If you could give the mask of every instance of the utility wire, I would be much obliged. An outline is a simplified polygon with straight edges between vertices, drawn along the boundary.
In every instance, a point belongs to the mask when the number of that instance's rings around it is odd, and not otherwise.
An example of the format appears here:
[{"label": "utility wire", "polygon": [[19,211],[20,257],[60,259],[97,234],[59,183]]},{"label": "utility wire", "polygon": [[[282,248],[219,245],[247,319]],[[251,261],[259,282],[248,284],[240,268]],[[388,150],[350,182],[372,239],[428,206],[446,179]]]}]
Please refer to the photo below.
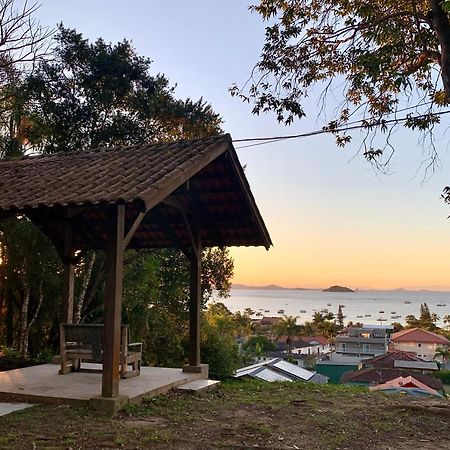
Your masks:
[{"label": "utility wire", "polygon": [[[431,113],[392,119],[383,120],[383,119],[373,122],[369,122],[367,118],[352,122],[345,126],[331,129],[321,129],[299,134],[267,137],[236,139],[233,140],[234,143],[247,142],[256,142],[252,144],[236,147],[236,149],[242,149],[277,142],[283,140],[294,139],[314,136],[324,134],[355,130],[356,129],[363,129],[371,128],[382,125],[387,125],[393,123],[399,123],[422,118],[429,116],[442,116],[450,113],[450,109],[442,112]],[[367,122],[365,124],[361,122]]]}]

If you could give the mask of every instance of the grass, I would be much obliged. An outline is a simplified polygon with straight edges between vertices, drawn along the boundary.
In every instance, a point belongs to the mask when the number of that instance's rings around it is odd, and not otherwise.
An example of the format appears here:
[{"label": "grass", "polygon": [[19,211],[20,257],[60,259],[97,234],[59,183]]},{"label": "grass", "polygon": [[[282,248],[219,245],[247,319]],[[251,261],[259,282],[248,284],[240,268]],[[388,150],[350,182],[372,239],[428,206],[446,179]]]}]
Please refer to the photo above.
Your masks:
[{"label": "grass", "polygon": [[142,405],[128,407],[117,417],[96,416],[87,410],[63,407],[37,406],[0,418],[0,448],[9,449],[43,448],[47,449],[76,448],[86,449],[117,448],[133,449],[146,448],[174,448],[193,449],[258,447],[284,449],[292,448],[307,449],[409,449],[412,442],[421,442],[420,448],[450,448],[448,432],[450,417],[449,400],[419,400],[409,397],[372,393],[361,387],[334,385],[321,386],[302,383],[266,383],[253,380],[223,382],[219,390],[198,394],[173,392],[166,395],[147,399]]}]

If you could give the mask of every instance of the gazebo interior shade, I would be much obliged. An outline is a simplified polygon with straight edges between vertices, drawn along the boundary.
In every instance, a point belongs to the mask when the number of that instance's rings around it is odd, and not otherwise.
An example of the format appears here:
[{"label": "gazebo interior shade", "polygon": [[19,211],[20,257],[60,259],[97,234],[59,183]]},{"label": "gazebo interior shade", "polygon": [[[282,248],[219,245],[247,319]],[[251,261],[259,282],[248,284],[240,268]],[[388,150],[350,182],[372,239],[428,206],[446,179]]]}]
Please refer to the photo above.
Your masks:
[{"label": "gazebo interior shade", "polygon": [[106,248],[111,206],[125,204],[125,233],[138,224],[127,248],[187,248],[192,242],[187,223],[194,221],[200,224],[202,246],[262,246],[269,248],[272,243],[232,144],[231,137],[227,134],[209,138],[168,143],[161,143],[34,156],[0,161],[0,215],[5,216],[23,212],[57,244],[64,243],[65,225],[69,220],[73,227],[73,244],[78,250]]}]

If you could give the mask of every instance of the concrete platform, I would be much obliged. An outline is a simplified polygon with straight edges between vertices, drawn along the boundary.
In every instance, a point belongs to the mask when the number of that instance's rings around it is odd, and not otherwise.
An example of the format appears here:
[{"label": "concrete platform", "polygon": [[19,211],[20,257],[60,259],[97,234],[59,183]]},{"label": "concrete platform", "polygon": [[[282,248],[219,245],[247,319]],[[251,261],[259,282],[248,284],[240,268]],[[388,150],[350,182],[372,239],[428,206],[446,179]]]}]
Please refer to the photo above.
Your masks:
[{"label": "concrete platform", "polygon": [[[90,399],[101,395],[101,373],[73,372],[66,375],[58,375],[59,366],[52,364],[46,364],[9,371],[0,372],[0,402],[20,402],[62,404],[69,404],[77,406],[88,406]],[[139,403],[143,397],[147,397],[162,394],[177,386],[195,381],[204,377],[202,373],[191,373],[183,372],[182,369],[170,368],[142,367],[140,375],[132,378],[120,380],[119,394],[128,397],[129,403]],[[91,369],[98,368],[98,365],[90,364],[84,364]]]}]

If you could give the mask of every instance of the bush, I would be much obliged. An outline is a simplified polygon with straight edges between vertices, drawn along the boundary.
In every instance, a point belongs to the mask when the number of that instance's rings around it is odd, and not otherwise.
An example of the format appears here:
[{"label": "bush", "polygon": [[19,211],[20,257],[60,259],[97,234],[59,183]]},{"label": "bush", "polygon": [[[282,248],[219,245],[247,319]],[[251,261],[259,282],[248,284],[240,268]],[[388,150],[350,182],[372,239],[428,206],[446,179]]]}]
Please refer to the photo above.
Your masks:
[{"label": "bush", "polygon": [[37,361],[44,363],[50,363],[54,354],[53,350],[48,348],[44,348],[39,354],[38,352],[37,358],[36,356]]},{"label": "bush", "polygon": [[5,358],[14,359],[21,359],[21,356],[19,352],[14,348],[4,346],[6,347],[2,347],[2,352],[1,350],[2,356],[4,356]]},{"label": "bush", "polygon": [[434,377],[439,378],[442,382],[444,384],[450,385],[450,370],[440,370],[442,371],[435,372],[433,375]]},{"label": "bush", "polygon": [[233,338],[228,335],[222,335],[216,328],[211,326],[208,324],[203,324],[202,335],[201,350],[202,362],[209,364],[209,373],[211,378],[222,380],[231,377],[235,371],[240,365],[240,359],[238,351],[238,347]]}]

